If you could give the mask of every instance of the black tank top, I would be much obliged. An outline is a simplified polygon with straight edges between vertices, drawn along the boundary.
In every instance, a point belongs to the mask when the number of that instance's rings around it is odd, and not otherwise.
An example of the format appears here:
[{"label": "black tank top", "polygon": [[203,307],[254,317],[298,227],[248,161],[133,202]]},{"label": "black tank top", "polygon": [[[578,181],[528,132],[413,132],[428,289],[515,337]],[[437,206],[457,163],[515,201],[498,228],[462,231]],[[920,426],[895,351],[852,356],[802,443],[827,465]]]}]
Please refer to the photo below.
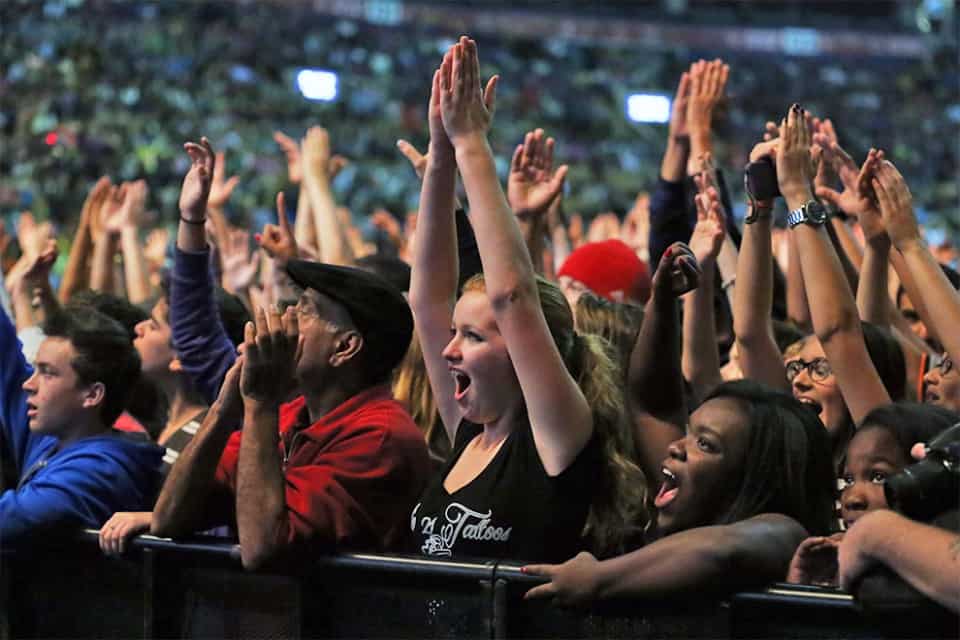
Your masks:
[{"label": "black tank top", "polygon": [[454,450],[442,473],[436,475],[413,510],[410,523],[416,552],[435,557],[468,557],[557,562],[569,559],[582,548],[582,533],[592,496],[592,479],[598,473],[601,460],[596,438],[592,438],[571,465],[557,477],[548,476],[537,453],[529,421],[524,420],[524,424],[511,433],[489,464],[473,481],[451,494],[443,487],[443,482],[466,447],[483,429],[477,425],[463,421],[457,432]]}]

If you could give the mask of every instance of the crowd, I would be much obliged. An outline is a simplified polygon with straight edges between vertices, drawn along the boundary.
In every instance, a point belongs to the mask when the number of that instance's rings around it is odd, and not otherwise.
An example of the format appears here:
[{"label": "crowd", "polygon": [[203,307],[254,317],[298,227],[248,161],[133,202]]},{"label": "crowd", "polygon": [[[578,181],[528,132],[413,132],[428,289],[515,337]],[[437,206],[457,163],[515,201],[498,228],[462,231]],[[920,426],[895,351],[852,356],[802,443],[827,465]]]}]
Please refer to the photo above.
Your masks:
[{"label": "crowd", "polygon": [[[176,236],[141,236],[148,195],[146,183],[99,180],[87,195],[58,290],[49,277],[59,251],[49,225],[22,214],[15,233],[20,255],[4,272],[9,301],[0,317],[0,413],[4,490],[0,497],[0,543],[28,552],[37,539],[96,527],[104,553],[123,554],[136,535],[236,537],[245,569],[284,570],[313,555],[345,550],[378,550],[451,558],[502,558],[531,562],[524,570],[545,580],[526,595],[566,604],[707,590],[726,592],[786,580],[853,588],[871,569],[884,564],[930,598],[960,612],[958,533],[895,512],[884,486],[960,418],[959,276],[927,247],[895,154],[872,148],[860,164],[843,149],[832,118],[794,103],[756,133],[745,174],[746,218],[736,225],[729,183],[741,182],[739,169],[721,170],[714,123],[734,68],[718,59],[694,61],[678,80],[658,180],[625,217],[601,216],[587,228],[564,210],[564,184],[574,167],[559,163],[555,139],[536,127],[513,149],[504,190],[488,136],[508,114],[496,114],[499,76],[482,77],[477,43],[463,36],[447,49],[432,75],[425,121],[430,140],[423,153],[405,139],[396,145],[421,182],[418,212],[403,227],[388,214],[373,217],[385,234],[378,246],[365,241],[330,185],[345,161],[332,153],[328,130],[313,126],[299,142],[277,132],[291,182],[301,185],[292,221],[283,191],[276,195],[276,220],[254,235],[230,223],[224,211],[237,183],[207,137],[183,146],[188,162],[179,193]],[[928,455],[949,472],[957,451],[936,445]],[[774,226],[774,203],[779,197],[789,213],[785,230]]]}]

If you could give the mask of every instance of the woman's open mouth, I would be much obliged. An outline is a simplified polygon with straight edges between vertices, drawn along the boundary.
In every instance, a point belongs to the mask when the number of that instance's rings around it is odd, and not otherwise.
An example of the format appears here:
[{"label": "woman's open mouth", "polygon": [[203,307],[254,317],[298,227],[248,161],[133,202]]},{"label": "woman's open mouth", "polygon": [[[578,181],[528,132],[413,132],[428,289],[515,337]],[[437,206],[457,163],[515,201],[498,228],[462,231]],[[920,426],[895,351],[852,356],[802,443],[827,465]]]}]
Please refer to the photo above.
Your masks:
[{"label": "woman's open mouth", "polygon": [[663,475],[663,480],[659,491],[654,501],[654,505],[657,509],[661,509],[665,507],[675,500],[679,491],[679,484],[677,476],[664,466],[661,471]]},{"label": "woman's open mouth", "polygon": [[471,383],[471,378],[466,374],[458,370],[451,369],[451,373],[453,376],[455,384],[455,399],[458,400],[462,399],[465,395]]}]

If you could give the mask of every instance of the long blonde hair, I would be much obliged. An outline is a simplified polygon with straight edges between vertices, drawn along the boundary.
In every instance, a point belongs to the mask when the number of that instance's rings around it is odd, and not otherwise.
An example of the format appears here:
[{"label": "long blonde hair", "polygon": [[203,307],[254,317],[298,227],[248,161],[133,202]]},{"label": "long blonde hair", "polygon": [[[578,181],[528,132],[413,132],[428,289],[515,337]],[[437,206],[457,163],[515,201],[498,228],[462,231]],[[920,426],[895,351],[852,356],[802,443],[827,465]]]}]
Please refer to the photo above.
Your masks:
[{"label": "long blonde hair", "polygon": [[411,416],[425,438],[430,456],[436,467],[441,466],[448,458],[453,447],[444,428],[430,384],[418,335],[414,332],[408,350],[396,371],[392,387],[393,397],[407,408]]},{"label": "long blonde hair", "polygon": [[[646,508],[647,481],[632,457],[634,449],[633,431],[628,426],[622,375],[609,343],[601,337],[590,334],[578,334],[574,328],[574,319],[567,302],[559,287],[538,276],[537,287],[542,310],[554,341],[569,372],[579,386],[592,410],[595,434],[599,441],[602,461],[601,472],[594,483],[590,510],[583,534],[597,556],[615,555],[623,551],[625,544],[633,535],[641,532],[649,518]],[[483,274],[477,274],[464,284],[463,291],[485,292]]]}]

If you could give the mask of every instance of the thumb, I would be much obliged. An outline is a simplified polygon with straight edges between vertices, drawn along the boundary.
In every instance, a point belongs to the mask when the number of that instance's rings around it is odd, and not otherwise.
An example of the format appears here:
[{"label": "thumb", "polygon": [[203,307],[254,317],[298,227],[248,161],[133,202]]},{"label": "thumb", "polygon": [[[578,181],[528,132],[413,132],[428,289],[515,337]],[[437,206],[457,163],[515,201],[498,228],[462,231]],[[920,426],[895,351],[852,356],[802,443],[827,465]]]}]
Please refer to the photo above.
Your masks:
[{"label": "thumb", "polygon": [[424,156],[410,143],[403,139],[399,139],[396,144],[401,153],[412,163],[415,164]]},{"label": "thumb", "polygon": [[820,198],[828,201],[832,206],[839,206],[840,193],[828,187],[818,187],[815,191],[816,195]]},{"label": "thumb", "polygon": [[550,188],[554,198],[562,191],[567,173],[569,169],[568,165],[564,164],[559,167],[550,181]]},{"label": "thumb", "polygon": [[499,75],[494,75],[489,80],[484,91],[484,103],[491,115],[495,110],[496,92],[496,88],[499,81]]}]

